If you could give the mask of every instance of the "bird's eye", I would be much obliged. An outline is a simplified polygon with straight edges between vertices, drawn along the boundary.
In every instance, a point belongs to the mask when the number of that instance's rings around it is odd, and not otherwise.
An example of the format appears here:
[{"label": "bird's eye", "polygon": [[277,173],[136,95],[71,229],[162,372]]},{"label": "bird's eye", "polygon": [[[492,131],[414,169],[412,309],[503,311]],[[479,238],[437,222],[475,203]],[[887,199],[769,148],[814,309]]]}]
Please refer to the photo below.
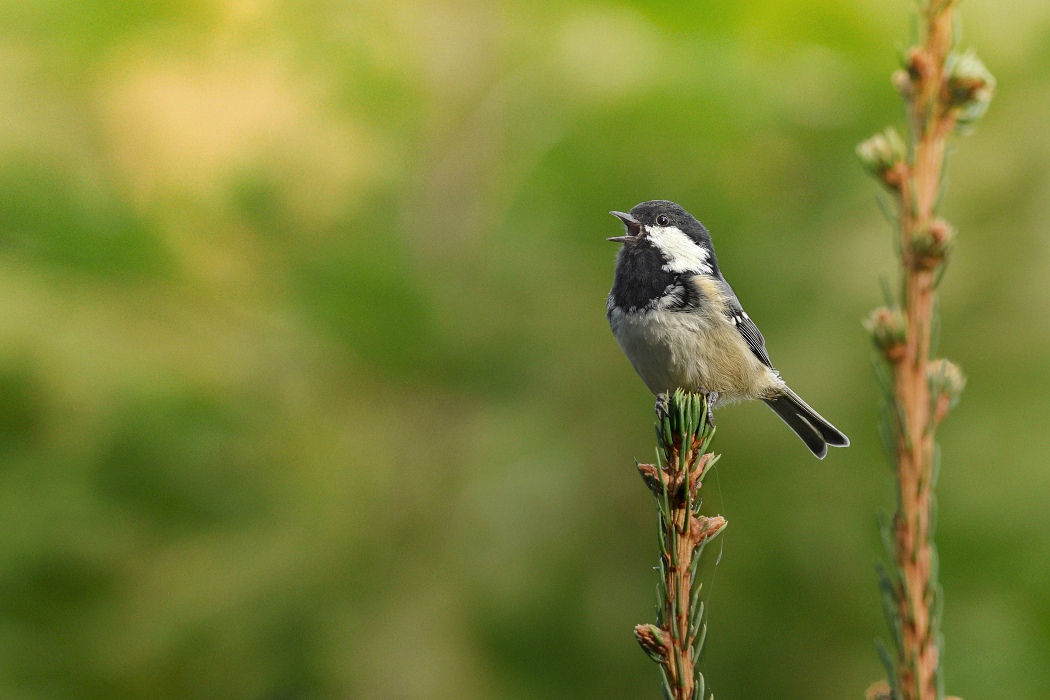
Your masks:
[{"label": "bird's eye", "polygon": [[661,214],[656,219],[657,224],[661,226],[666,226],[669,222],[669,218],[665,215]]}]

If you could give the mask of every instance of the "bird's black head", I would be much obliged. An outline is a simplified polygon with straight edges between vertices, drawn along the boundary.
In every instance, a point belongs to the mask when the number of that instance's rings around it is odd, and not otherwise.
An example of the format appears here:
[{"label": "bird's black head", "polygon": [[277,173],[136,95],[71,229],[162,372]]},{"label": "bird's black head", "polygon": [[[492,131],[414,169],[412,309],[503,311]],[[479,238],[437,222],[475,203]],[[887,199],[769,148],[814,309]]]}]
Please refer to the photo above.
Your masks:
[{"label": "bird's black head", "polygon": [[666,200],[652,200],[638,204],[632,208],[630,214],[644,226],[667,227],[674,227],[680,230],[701,245],[710,247],[711,239],[708,230],[695,218],[677,203]]},{"label": "bird's black head", "polygon": [[664,269],[674,272],[688,272],[717,273],[718,269],[710,234],[702,224],[678,204],[667,200],[651,200],[632,207],[630,214],[615,211],[611,213],[622,221],[626,229],[624,236],[608,239],[625,244],[624,253],[650,247],[655,248],[661,255]]}]

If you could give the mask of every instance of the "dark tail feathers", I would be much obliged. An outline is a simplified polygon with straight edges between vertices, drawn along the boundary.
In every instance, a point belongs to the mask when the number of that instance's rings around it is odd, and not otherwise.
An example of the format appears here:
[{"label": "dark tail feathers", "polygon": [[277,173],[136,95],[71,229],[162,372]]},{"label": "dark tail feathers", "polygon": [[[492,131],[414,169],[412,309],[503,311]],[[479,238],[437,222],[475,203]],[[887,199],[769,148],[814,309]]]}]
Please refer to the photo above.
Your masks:
[{"label": "dark tail feathers", "polygon": [[793,392],[785,386],[785,393],[775,398],[764,400],[770,407],[802,440],[818,459],[823,459],[826,455],[828,446],[844,447],[849,445],[849,439],[804,402]]}]

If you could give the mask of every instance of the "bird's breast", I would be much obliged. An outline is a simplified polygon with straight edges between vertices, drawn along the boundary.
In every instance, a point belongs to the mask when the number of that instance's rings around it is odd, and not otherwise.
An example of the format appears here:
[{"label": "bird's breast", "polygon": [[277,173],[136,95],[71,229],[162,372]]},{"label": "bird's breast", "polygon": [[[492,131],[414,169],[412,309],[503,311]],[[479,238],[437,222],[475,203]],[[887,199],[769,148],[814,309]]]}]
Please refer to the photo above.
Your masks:
[{"label": "bird's breast", "polygon": [[671,311],[659,308],[632,312],[612,305],[609,312],[610,325],[619,344],[646,386],[655,394],[680,388],[690,391],[702,390],[719,392],[723,399],[730,401],[761,396],[780,380],[774,372],[757,360],[740,334],[720,311],[716,302],[693,312]]}]

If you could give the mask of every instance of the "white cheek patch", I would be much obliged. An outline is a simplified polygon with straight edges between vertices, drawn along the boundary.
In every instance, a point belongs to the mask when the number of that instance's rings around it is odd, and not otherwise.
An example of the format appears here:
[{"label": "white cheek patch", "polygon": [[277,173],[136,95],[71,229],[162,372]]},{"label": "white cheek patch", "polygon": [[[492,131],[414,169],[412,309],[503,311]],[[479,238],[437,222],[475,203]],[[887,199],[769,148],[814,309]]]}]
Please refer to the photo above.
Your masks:
[{"label": "white cheek patch", "polygon": [[708,274],[712,272],[709,263],[709,252],[694,241],[678,228],[673,226],[667,227],[650,226],[645,229],[650,240],[662,253],[666,261],[662,268],[666,271],[675,273],[694,272]]}]

